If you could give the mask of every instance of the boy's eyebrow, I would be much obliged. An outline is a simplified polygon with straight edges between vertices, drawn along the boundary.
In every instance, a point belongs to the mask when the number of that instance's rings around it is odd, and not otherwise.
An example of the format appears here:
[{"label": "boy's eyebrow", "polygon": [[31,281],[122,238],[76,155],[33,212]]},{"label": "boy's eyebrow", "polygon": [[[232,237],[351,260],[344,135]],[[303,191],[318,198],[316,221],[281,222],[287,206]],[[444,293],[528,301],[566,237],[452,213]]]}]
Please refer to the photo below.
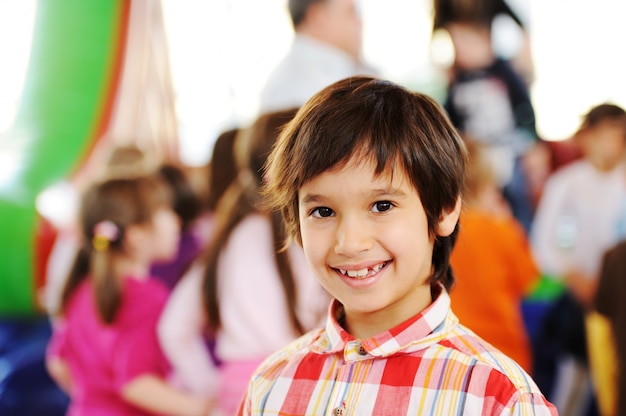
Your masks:
[{"label": "boy's eyebrow", "polygon": [[[389,187],[387,188],[377,188],[373,189],[368,192],[364,193],[364,196],[371,199],[375,199],[381,197],[389,197],[402,198],[406,197],[406,193],[398,188]],[[301,202],[304,204],[313,203],[320,203],[327,199],[325,196],[320,194],[306,194],[303,198]]]},{"label": "boy's eyebrow", "polygon": [[318,194],[306,194],[302,201],[303,204],[313,203],[317,203],[321,202],[324,198],[320,195]]},{"label": "boy's eyebrow", "polygon": [[380,188],[371,190],[368,194],[371,198],[375,198],[383,196],[400,197],[400,198],[405,197],[406,197],[406,193],[400,189],[392,187],[387,187],[389,188]]}]

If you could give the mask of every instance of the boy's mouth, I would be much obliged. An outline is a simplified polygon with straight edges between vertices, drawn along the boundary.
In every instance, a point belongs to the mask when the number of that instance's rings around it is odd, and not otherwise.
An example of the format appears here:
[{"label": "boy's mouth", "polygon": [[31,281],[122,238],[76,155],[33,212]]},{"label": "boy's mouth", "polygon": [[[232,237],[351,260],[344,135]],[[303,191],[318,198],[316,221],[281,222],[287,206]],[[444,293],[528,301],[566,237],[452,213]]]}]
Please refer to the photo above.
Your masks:
[{"label": "boy's mouth", "polygon": [[365,268],[357,270],[351,270],[337,269],[342,275],[357,279],[365,279],[372,276],[376,274],[390,262],[386,261],[372,267]]}]

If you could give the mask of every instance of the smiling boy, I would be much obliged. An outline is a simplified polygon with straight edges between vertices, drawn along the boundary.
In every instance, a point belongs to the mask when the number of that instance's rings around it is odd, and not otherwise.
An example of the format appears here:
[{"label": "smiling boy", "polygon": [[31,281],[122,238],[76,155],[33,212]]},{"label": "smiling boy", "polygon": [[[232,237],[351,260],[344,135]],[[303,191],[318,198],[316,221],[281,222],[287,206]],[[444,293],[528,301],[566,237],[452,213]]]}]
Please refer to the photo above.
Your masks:
[{"label": "smiling boy", "polygon": [[334,297],[325,328],[312,331],[270,357],[254,373],[238,414],[253,415],[326,415],[513,414],[553,415],[557,413],[532,380],[516,363],[459,324],[451,310],[448,292],[455,281],[448,261],[458,232],[466,153],[465,147],[440,106],[427,96],[407,90],[393,83],[368,77],[354,77],[337,82],[314,95],[285,128],[268,160],[266,194],[271,205],[282,212],[289,235],[301,244],[310,265],[321,284]]}]

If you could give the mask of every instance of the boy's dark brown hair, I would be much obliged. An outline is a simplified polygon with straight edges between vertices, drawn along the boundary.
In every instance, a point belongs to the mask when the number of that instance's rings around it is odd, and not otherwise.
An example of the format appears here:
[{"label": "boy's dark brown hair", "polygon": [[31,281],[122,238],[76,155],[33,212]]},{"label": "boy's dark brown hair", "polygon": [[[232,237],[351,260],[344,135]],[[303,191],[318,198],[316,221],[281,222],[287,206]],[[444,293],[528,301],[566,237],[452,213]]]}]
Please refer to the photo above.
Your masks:
[{"label": "boy's dark brown hair", "polygon": [[309,100],[282,132],[268,160],[266,167],[267,182],[263,193],[268,204],[282,213],[289,236],[301,243],[300,225],[298,218],[298,193],[303,184],[326,171],[343,166],[353,157],[370,158],[376,165],[375,174],[392,173],[404,168],[413,187],[417,190],[427,216],[429,232],[435,239],[432,263],[435,269],[429,283],[440,282],[449,290],[454,280],[449,259],[458,231],[458,223],[450,237],[437,236],[437,226],[442,214],[453,210],[462,192],[467,153],[463,142],[440,105],[426,95],[410,91],[391,82],[369,77],[352,77],[337,82],[325,88]]}]

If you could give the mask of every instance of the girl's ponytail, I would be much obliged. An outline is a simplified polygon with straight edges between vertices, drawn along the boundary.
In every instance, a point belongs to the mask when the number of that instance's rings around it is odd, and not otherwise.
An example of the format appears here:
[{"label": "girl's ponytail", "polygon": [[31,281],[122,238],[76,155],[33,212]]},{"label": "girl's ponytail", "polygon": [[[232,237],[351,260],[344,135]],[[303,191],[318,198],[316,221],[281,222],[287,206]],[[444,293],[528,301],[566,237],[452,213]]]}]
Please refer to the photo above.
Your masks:
[{"label": "girl's ponytail", "polygon": [[92,240],[91,271],[95,301],[98,312],[102,320],[106,324],[110,324],[114,321],[116,312],[121,301],[121,281],[116,277],[113,264],[112,258],[115,254],[112,251],[112,246],[116,246],[120,245],[121,239],[121,233],[119,227],[110,221],[101,221],[94,227]]},{"label": "girl's ponytail", "polygon": [[89,272],[89,270],[91,251],[89,247],[83,246],[77,252],[72,266],[62,292],[60,306],[59,310],[54,313],[62,315],[66,309],[71,295],[79,285],[86,277]]},{"label": "girl's ponytail", "polygon": [[[112,249],[121,246],[121,234],[118,227],[110,221],[105,221],[97,224],[93,231],[92,239],[87,239],[77,253],[62,293],[60,309],[58,313],[62,314],[67,307],[71,296],[83,280],[91,275],[93,283],[94,296],[98,312],[103,322],[107,324],[112,323],[121,300],[121,289],[119,280],[115,277],[111,258],[115,255]],[[86,233],[85,237],[89,237],[92,233]]]}]

